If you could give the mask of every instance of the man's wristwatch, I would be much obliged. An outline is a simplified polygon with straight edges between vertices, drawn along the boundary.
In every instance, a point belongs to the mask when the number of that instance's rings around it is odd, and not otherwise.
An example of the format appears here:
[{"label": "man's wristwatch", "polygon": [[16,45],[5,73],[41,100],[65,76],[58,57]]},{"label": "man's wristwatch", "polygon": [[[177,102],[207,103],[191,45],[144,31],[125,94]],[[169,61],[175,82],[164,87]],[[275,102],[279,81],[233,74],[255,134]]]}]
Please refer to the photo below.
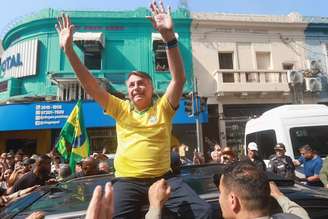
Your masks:
[{"label": "man's wristwatch", "polygon": [[166,43],[166,47],[167,49],[176,48],[178,45],[178,40],[175,38],[173,38],[173,39],[167,42]]}]

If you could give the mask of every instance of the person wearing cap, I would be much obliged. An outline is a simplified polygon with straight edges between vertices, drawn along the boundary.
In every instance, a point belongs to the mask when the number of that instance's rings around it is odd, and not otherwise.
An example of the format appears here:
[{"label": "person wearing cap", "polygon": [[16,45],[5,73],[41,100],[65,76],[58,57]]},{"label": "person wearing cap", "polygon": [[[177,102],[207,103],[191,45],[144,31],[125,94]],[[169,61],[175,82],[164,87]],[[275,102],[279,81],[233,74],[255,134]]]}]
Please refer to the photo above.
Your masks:
[{"label": "person wearing cap", "polygon": [[44,185],[47,183],[49,184],[55,182],[50,179],[51,165],[51,159],[49,156],[45,155],[41,155],[35,162],[35,168],[22,176],[19,180],[16,181],[12,187],[8,192],[9,194],[14,193],[20,190],[37,185]]},{"label": "person wearing cap", "polygon": [[122,100],[109,93],[100,85],[98,81],[82,63],[73,47],[73,36],[74,28],[69,17],[64,14],[59,18],[56,27],[59,37],[59,43],[87,94],[96,100],[107,114],[116,120],[117,149],[114,161],[116,179],[113,184],[114,194],[114,218],[135,218],[141,215],[140,205],[147,204],[147,194],[149,186],[155,181],[165,177],[172,188],[173,193],[167,203],[169,210],[175,212],[184,218],[209,218],[211,212],[210,205],[201,199],[179,178],[172,175],[170,167],[170,152],[172,128],[172,120],[178,108],[186,79],[183,62],[173,28],[173,22],[170,9],[166,10],[162,2],[153,1],[150,6],[150,11],[152,15],[148,17],[154,27],[161,35],[166,45],[166,49],[171,79],[163,96],[156,100],[153,99],[154,93],[154,88],[151,77],[147,73],[140,71],[133,71],[129,73],[126,82],[129,100]]},{"label": "person wearing cap", "polygon": [[292,179],[295,177],[295,168],[292,160],[289,156],[285,155],[286,149],[285,150],[285,145],[281,143],[279,143],[274,147],[275,153],[275,154],[271,156],[270,156],[267,170],[285,178]]},{"label": "person wearing cap", "polygon": [[254,142],[250,142],[247,147],[247,159],[253,163],[259,170],[261,170],[265,171],[266,169],[266,165],[262,158],[259,155],[258,151],[258,147],[256,143]]}]

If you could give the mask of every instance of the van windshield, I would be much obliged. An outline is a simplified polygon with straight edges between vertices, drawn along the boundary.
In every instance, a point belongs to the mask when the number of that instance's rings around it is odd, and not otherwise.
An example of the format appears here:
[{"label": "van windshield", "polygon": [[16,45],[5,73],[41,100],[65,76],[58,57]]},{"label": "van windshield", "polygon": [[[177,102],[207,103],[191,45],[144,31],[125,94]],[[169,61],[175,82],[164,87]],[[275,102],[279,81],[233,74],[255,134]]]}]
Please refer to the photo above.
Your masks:
[{"label": "van windshield", "polygon": [[295,156],[296,157],[300,156],[298,149],[304,145],[309,144],[321,157],[325,157],[328,153],[328,126],[312,126],[308,127],[298,127],[292,128],[290,129],[290,133],[293,149]]}]

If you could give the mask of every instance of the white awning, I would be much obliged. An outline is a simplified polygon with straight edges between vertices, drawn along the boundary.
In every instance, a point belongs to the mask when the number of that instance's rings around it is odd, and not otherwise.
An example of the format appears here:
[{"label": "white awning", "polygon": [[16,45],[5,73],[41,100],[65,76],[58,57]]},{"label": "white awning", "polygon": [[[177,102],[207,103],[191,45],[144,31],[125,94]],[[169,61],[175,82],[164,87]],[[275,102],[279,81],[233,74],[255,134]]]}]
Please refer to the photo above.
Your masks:
[{"label": "white awning", "polygon": [[[153,42],[155,40],[163,40],[163,39],[160,33],[152,33],[152,38]],[[175,36],[178,40],[179,36],[178,33],[175,33]]]},{"label": "white awning", "polygon": [[75,32],[73,36],[73,41],[92,41],[99,42],[100,44],[103,48],[105,47],[105,43],[104,34],[101,32]]}]

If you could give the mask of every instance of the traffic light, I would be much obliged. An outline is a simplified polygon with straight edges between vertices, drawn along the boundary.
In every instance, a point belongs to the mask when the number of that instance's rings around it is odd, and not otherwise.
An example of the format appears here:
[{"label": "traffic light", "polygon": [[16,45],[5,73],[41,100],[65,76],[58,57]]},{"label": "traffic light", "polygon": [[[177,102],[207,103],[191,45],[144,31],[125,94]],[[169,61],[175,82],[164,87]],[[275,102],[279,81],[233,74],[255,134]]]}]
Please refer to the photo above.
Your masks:
[{"label": "traffic light", "polygon": [[194,93],[191,93],[187,95],[185,99],[184,105],[185,107],[185,111],[188,115],[189,116],[193,116],[194,112],[193,94]]},{"label": "traffic light", "polygon": [[207,97],[200,97],[200,112],[205,112],[207,107]]}]

